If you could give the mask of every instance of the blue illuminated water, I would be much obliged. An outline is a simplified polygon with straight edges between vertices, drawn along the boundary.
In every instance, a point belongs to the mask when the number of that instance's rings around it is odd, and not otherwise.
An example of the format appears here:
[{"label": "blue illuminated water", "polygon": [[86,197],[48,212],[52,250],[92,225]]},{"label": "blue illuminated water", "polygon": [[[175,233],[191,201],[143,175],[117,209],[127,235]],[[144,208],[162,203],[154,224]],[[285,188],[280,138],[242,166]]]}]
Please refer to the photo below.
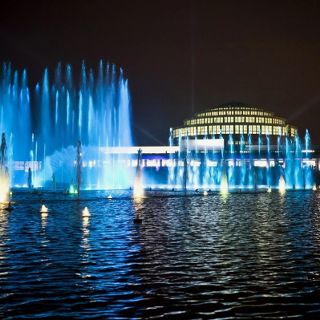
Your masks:
[{"label": "blue illuminated water", "polygon": [[[54,194],[36,195],[14,194],[15,210],[11,212],[0,211],[0,315],[2,319],[63,317],[80,319],[95,318],[103,319],[164,317],[177,319],[196,318],[278,318],[282,317],[309,318],[318,318],[320,314],[320,193],[310,191],[290,191],[283,194],[275,192],[241,193],[198,195],[184,197],[178,193],[147,193],[150,197],[135,203],[129,192],[112,192],[113,199],[107,201],[105,192],[83,192],[84,199],[78,202],[73,197]],[[39,213],[41,198],[47,199],[45,204],[50,210],[47,216]],[[137,209],[142,213],[143,221],[142,225],[134,225],[133,219]],[[81,212],[86,205],[92,215],[88,218],[83,218]]]},{"label": "blue illuminated water", "polygon": [[[111,152],[110,147],[125,147],[132,146],[132,129],[130,97],[128,83],[122,70],[101,61],[96,71],[86,68],[84,62],[81,67],[79,81],[75,80],[72,67],[59,64],[53,75],[45,68],[41,82],[28,87],[26,70],[20,73],[12,70],[10,64],[3,64],[0,74],[0,132],[4,132],[8,140],[7,163],[12,186],[28,186],[28,170],[31,166],[32,186],[50,189],[57,184],[59,189],[72,189],[76,182],[76,145],[79,139],[82,144],[82,189],[118,189],[132,187],[134,183],[135,165],[128,152]],[[170,147],[177,143],[180,147],[176,154],[171,154],[171,166],[165,168],[166,177],[161,176],[161,183],[166,180],[169,188],[238,189],[279,188],[283,180],[286,189],[312,189],[315,185],[314,173],[315,169],[315,162],[309,161],[312,153],[311,139],[308,130],[304,137],[295,136],[243,135],[237,137],[233,135],[205,136],[204,141],[224,140],[224,147],[219,150],[198,148],[198,138],[180,136],[175,142],[171,135],[169,139]],[[149,178],[156,187],[159,183],[157,172],[151,172]],[[13,161],[21,161],[19,170],[13,170]],[[165,160],[168,155],[160,154]]]},{"label": "blue illuminated water", "polygon": [[[223,147],[219,150],[209,147],[198,149],[194,147],[190,148],[190,140],[197,141],[189,137],[183,139],[180,137],[177,142],[180,148],[179,152],[170,156],[173,164],[168,170],[168,184],[173,187],[178,189],[183,187],[184,183],[184,171],[187,175],[187,181],[186,185],[188,189],[196,189],[198,188],[216,190],[221,189],[224,182],[228,189],[255,189],[262,188],[266,189],[271,188],[275,189],[279,188],[281,179],[284,179],[286,189],[312,189],[315,184],[315,179],[316,163],[311,161],[312,149],[310,135],[307,129],[304,139],[300,139],[298,135],[293,138],[287,137],[278,137],[277,141],[277,145],[271,145],[270,139],[275,139],[275,136],[263,135],[258,135],[257,141],[253,143],[251,134],[240,136],[239,143],[235,145],[235,137],[231,134],[226,137],[221,135],[218,137],[212,136],[203,138],[204,141],[210,141],[213,146],[218,140],[223,140]],[[175,145],[171,135],[169,141],[170,145]],[[182,163],[187,162],[186,168]]]},{"label": "blue illuminated water", "polygon": [[[69,64],[65,68],[59,63],[53,75],[45,68],[42,80],[33,87],[28,86],[26,70],[20,74],[12,69],[10,64],[3,64],[0,74],[0,132],[6,133],[9,148],[8,153],[9,166],[12,172],[11,160],[20,161],[40,161],[42,168],[32,168],[32,181],[34,186],[44,186],[46,181],[51,181],[54,173],[58,182],[69,184],[75,181],[74,161],[76,156],[75,147],[79,139],[83,146],[83,164],[88,168],[83,176],[83,185],[89,188],[122,188],[131,185],[131,172],[126,164],[128,157],[110,154],[106,151],[107,147],[132,146],[130,94],[127,81],[122,70],[101,61],[96,72],[92,69],[87,69],[83,62],[79,78],[74,77],[72,68]],[[11,173],[12,184],[26,184],[26,176]]]}]

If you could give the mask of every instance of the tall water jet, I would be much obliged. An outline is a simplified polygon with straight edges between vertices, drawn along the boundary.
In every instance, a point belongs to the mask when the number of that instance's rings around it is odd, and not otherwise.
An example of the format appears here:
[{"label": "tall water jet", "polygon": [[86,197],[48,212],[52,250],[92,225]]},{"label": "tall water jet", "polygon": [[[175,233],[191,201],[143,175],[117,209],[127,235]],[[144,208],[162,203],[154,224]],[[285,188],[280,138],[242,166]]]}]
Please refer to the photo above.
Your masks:
[{"label": "tall water jet", "polygon": [[285,177],[284,177],[286,184],[286,188],[291,189],[295,187],[294,184],[294,164],[293,166],[294,158],[293,156],[292,145],[290,140],[287,136],[285,139],[285,160],[284,158],[285,164],[285,169],[284,167]]},{"label": "tall water jet", "polygon": [[230,158],[228,165],[228,183],[230,186],[234,186],[236,182],[235,179],[235,156],[234,145],[234,141],[232,136],[230,133],[228,141],[229,149],[229,160]]},{"label": "tall water jet", "polygon": [[267,158],[266,175],[266,181],[268,189],[270,188],[272,181],[270,166],[271,151],[270,146],[270,136],[268,135],[266,136],[267,146]]},{"label": "tall water jet", "polygon": [[[170,153],[170,165],[168,169],[168,183],[171,187],[172,186],[175,184],[175,161],[176,155]],[[172,147],[173,145],[172,128],[170,128],[169,141],[169,146]]]},{"label": "tall water jet", "polygon": [[304,187],[304,181],[302,167],[302,153],[300,140],[298,136],[296,136],[294,140],[294,154],[295,154],[293,163],[294,167],[294,183],[295,189],[303,189]]},{"label": "tall water jet", "polygon": [[[252,136],[250,133],[248,136],[248,150],[249,154],[248,165],[248,184],[247,184],[249,188],[253,188],[256,189],[257,185],[257,177],[256,173],[252,156],[253,153],[252,148]],[[260,153],[261,151],[261,139],[260,134],[258,138],[259,157],[261,157]]]},{"label": "tall water jet", "polygon": [[10,141],[10,147],[13,159],[18,160],[23,160],[28,159],[31,141],[30,142],[31,132],[31,122],[30,95],[27,80],[27,74],[25,69],[21,75],[16,71],[13,71],[10,63],[3,63],[2,68],[0,68],[0,132],[6,132],[7,138],[13,137],[12,144]]},{"label": "tall water jet", "polygon": [[304,169],[305,183],[305,187],[306,189],[310,189],[314,187],[314,181],[313,176],[312,167],[310,163],[311,142],[311,140],[310,135],[308,130],[306,130],[305,136],[304,141],[305,139],[305,154],[306,164]]},{"label": "tall water jet", "polygon": [[[49,69],[45,69],[42,79],[34,88],[34,94],[30,95],[30,91],[27,83],[27,75],[25,69],[21,75],[16,71],[12,71],[11,64],[3,64],[0,74],[0,130],[7,133],[7,137],[12,137],[12,158],[16,161],[31,161],[33,183],[35,187],[44,186],[46,182],[50,183],[53,171],[59,183],[68,184],[72,178],[69,161],[69,157],[64,157],[66,149],[78,140],[82,140],[83,161],[82,185],[89,189],[125,188],[132,185],[133,171],[126,164],[130,157],[123,155],[116,155],[110,148],[132,146],[131,106],[128,82],[122,70],[100,61],[97,72],[92,69],[87,69],[83,62],[81,66],[80,84],[74,79],[72,67],[68,65],[64,68],[61,63],[58,64],[53,77],[50,77]],[[14,184],[25,184],[25,176],[16,174]],[[58,153],[60,161],[56,160]],[[19,120],[15,121],[18,113]]]},{"label": "tall water jet", "polygon": [[187,192],[188,175],[188,166],[187,157],[187,153],[186,151],[185,156],[183,160],[183,187],[184,193],[186,196]]},{"label": "tall water jet", "polygon": [[240,139],[240,157],[241,161],[240,162],[240,187],[242,188],[245,186],[246,182],[246,168],[245,151],[245,143],[244,136],[245,135],[241,134]]},{"label": "tall water jet", "polygon": [[80,196],[81,178],[82,162],[81,144],[81,143],[80,139],[77,143],[77,148],[76,163],[76,167],[77,187],[77,191],[78,199]]},{"label": "tall water jet", "polygon": [[203,157],[201,172],[202,174],[202,185],[204,185],[206,187],[210,187],[210,170],[209,161],[210,163],[208,147],[207,140],[208,142],[208,138],[206,135],[205,140],[205,145]]}]

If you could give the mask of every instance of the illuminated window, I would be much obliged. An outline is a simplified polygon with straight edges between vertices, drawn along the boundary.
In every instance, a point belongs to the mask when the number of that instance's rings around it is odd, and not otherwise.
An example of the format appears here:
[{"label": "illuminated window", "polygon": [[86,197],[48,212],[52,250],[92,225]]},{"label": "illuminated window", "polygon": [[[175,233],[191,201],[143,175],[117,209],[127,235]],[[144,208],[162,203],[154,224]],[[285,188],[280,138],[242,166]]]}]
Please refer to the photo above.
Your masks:
[{"label": "illuminated window", "polygon": [[221,129],[220,128],[219,124],[218,126],[213,126],[213,134],[219,134]]},{"label": "illuminated window", "polygon": [[254,120],[256,119],[253,117],[246,117],[246,122],[251,123],[256,122]]},{"label": "illuminated window", "polygon": [[265,126],[266,133],[267,135],[272,134],[272,126]]},{"label": "illuminated window", "polygon": [[205,126],[200,126],[202,127],[198,127],[197,130],[197,135],[207,135],[207,127]]},{"label": "illuminated window", "polygon": [[189,127],[188,130],[187,135],[191,136],[195,136],[196,134],[196,127]]},{"label": "illuminated window", "polygon": [[274,126],[273,129],[273,135],[278,135],[278,127]]},{"label": "illuminated window", "polygon": [[245,117],[235,117],[235,122],[245,122]]},{"label": "illuminated window", "polygon": [[[247,126],[240,125],[239,128],[240,129],[239,132],[241,134],[243,134],[247,132]],[[245,126],[245,131],[244,129]]]}]

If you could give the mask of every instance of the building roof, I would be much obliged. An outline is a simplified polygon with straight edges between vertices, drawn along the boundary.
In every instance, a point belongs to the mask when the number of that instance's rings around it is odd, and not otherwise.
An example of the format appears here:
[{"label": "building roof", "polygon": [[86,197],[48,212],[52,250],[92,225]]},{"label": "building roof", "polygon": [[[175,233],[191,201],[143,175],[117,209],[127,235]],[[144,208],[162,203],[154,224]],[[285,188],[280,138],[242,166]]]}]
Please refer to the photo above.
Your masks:
[{"label": "building roof", "polygon": [[173,128],[173,138],[184,137],[202,137],[211,136],[219,134],[234,134],[238,135],[245,134],[277,136],[289,136],[293,137],[297,132],[297,129],[293,126],[286,123],[286,119],[275,115],[273,112],[267,111],[261,107],[251,106],[241,102],[234,102],[230,101],[197,113],[191,118],[184,120],[183,125],[179,127]]}]

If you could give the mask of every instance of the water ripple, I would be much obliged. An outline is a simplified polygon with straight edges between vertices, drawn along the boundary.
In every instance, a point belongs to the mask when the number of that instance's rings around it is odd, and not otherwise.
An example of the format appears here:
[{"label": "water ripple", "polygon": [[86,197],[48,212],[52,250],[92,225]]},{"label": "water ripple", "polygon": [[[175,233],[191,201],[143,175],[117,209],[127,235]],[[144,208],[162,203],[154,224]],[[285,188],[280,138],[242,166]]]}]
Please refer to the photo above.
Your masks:
[{"label": "water ripple", "polygon": [[[224,196],[213,194],[206,197],[198,196],[183,197],[172,194],[164,196],[160,194],[138,201],[131,199],[130,194],[122,194],[110,201],[100,194],[91,193],[79,202],[65,197],[62,202],[58,195],[47,195],[47,205],[50,210],[46,217],[39,213],[40,203],[39,198],[20,194],[15,195],[15,210],[11,212],[0,211],[0,317],[6,319],[28,318],[32,319],[65,317],[79,319],[172,318],[176,319],[199,318],[255,318],[272,319],[281,317],[312,318],[320,315],[320,195],[315,192],[288,192],[284,195],[273,193],[237,193]],[[135,225],[133,219],[137,210],[143,215],[142,225]],[[89,208],[91,215],[85,218],[81,213],[84,206]]]}]

